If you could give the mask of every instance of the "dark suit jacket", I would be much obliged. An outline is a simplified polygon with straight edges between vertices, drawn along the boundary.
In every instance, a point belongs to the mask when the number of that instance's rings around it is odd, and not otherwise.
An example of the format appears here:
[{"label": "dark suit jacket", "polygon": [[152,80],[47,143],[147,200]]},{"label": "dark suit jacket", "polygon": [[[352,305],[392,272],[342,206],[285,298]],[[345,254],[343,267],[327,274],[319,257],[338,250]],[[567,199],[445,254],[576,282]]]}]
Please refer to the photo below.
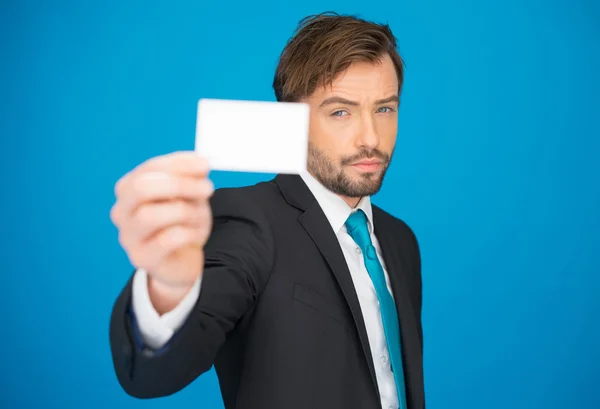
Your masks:
[{"label": "dark suit jacket", "polygon": [[[114,366],[119,383],[128,394],[141,398],[161,397],[177,392],[215,365],[225,406],[230,409],[382,408],[366,330],[359,303],[348,268],[337,238],[318,203],[299,175],[279,175],[275,179],[252,186],[216,190],[211,200],[214,218],[214,228],[205,249],[206,262],[200,296],[186,323],[160,351],[152,351],[136,345],[135,324],[130,313],[131,279],[116,300],[110,321],[110,341]],[[423,348],[421,317],[421,284],[419,248],[414,234],[406,224],[373,205],[375,230],[390,277],[400,321],[408,405],[409,409],[424,409]]]}]

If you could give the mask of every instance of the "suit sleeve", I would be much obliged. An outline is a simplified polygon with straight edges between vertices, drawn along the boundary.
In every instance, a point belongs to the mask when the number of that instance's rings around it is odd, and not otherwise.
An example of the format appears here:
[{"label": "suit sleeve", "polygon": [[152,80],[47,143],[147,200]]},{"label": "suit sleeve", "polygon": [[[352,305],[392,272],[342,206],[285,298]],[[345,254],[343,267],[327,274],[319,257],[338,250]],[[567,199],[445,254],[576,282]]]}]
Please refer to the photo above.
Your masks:
[{"label": "suit sleeve", "polygon": [[190,290],[174,309],[160,316],[151,302],[147,284],[147,272],[143,269],[138,269],[135,273],[132,283],[131,308],[130,313],[135,319],[139,332],[139,336],[137,342],[144,347],[155,349],[159,349],[165,346],[173,335],[185,322],[196,302],[200,292],[201,286],[201,277],[200,275]]},{"label": "suit sleeve", "polygon": [[422,266],[420,249],[418,241],[414,232],[410,230],[413,242],[414,261],[413,266],[417,278],[416,282],[418,287],[418,318],[420,331],[421,343],[423,346],[423,335],[421,322],[422,318]]},{"label": "suit sleeve", "polygon": [[[414,245],[414,268],[416,273],[418,277],[417,281],[418,285],[418,297],[419,295],[418,311],[419,333],[422,347],[422,351],[424,351],[424,341],[422,325],[422,266],[420,249],[418,240],[416,237],[415,233],[411,230],[412,237]],[[424,389],[423,402],[423,409],[426,409],[426,395]]]},{"label": "suit sleeve", "polygon": [[211,368],[218,351],[225,341],[228,333],[235,328],[236,324],[252,307],[259,297],[271,273],[274,256],[274,244],[269,225],[262,211],[242,189],[222,189],[216,191],[211,200],[214,221],[211,235],[205,247],[205,265],[202,277],[202,289],[187,319],[162,348],[155,350],[139,345],[139,329],[131,313],[132,277],[119,295],[112,310],[109,335],[114,369],[121,386],[129,395],[140,398],[150,398],[167,396],[179,391]]}]

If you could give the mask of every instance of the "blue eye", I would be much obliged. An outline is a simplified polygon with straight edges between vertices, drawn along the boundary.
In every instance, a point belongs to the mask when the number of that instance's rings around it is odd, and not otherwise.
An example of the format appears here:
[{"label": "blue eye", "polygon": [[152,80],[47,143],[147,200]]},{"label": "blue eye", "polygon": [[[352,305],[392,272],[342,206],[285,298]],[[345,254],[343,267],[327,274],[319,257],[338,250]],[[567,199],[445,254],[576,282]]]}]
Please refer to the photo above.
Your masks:
[{"label": "blue eye", "polygon": [[383,113],[394,112],[393,108],[389,107],[383,107],[379,108],[377,112],[383,112],[380,110],[385,109],[389,111],[383,111],[385,112]]},{"label": "blue eye", "polygon": [[338,110],[340,111],[336,111],[331,114],[331,116],[333,116],[340,117],[345,115],[343,114],[347,114],[347,112],[342,110]]}]

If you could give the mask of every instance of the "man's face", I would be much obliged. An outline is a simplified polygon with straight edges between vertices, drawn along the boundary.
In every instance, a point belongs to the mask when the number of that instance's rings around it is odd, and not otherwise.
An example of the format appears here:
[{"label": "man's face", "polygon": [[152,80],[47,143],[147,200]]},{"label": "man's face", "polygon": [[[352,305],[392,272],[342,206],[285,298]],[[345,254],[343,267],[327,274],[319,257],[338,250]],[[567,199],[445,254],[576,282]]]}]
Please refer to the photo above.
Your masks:
[{"label": "man's face", "polygon": [[349,198],[358,198],[372,195],[379,191],[394,151],[397,133],[398,105],[398,78],[391,58],[386,54],[378,65],[364,62],[354,64],[336,78],[332,86],[318,88],[312,95],[304,99],[310,106],[310,113],[308,167],[309,172],[327,188],[337,194]]}]

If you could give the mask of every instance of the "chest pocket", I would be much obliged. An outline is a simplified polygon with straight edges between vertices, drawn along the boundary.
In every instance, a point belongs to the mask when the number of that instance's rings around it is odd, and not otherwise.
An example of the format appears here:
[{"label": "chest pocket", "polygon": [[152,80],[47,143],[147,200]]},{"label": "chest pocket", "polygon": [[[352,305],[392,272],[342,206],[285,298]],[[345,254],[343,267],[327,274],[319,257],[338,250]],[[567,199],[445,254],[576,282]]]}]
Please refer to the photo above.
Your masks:
[{"label": "chest pocket", "polygon": [[340,307],[319,293],[304,286],[298,283],[294,283],[293,298],[297,301],[320,313],[325,315],[346,327],[348,326],[346,315]]}]

